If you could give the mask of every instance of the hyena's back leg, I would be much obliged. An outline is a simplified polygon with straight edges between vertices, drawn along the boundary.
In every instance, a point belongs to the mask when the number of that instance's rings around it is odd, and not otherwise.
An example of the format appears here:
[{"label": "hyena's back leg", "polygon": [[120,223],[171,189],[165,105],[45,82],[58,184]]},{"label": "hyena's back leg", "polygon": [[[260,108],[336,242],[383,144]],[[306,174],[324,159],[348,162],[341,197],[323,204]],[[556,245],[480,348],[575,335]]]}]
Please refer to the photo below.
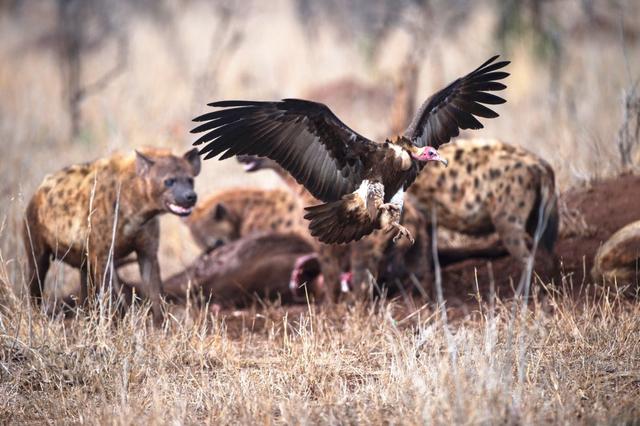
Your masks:
[{"label": "hyena's back leg", "polygon": [[27,262],[26,280],[32,301],[38,306],[41,304],[44,285],[46,275],[50,266],[52,252],[48,246],[30,227],[26,221],[24,231],[24,245],[26,250]]},{"label": "hyena's back leg", "polygon": [[504,246],[511,256],[525,264],[530,253],[531,239],[526,229],[527,220],[535,201],[534,197],[530,197],[526,196],[519,200],[513,200],[507,190],[507,193],[499,194],[495,208],[492,209],[491,218],[495,228]]}]

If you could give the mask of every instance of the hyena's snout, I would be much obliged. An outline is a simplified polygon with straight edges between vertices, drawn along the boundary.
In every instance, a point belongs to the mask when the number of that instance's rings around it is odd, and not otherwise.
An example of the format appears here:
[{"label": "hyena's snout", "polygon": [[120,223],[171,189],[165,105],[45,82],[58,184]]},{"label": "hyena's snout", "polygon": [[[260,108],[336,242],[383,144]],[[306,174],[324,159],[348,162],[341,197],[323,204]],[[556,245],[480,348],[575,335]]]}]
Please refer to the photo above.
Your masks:
[{"label": "hyena's snout", "polygon": [[183,185],[177,184],[171,189],[169,199],[167,206],[172,213],[182,216],[186,216],[190,214],[197,201],[197,195],[192,185],[183,184]]},{"label": "hyena's snout", "polygon": [[197,196],[196,192],[192,189],[188,189],[176,195],[175,199],[176,203],[184,207],[192,207],[196,204],[197,200]]}]

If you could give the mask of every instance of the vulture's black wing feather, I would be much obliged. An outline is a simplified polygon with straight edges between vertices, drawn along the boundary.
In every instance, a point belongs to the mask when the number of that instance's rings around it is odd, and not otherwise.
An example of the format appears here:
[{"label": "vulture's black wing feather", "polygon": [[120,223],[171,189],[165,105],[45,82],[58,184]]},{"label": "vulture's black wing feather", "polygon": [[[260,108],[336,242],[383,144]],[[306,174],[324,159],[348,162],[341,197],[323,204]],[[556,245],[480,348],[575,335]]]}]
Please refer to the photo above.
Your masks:
[{"label": "vulture's black wing feather", "polygon": [[472,72],[467,75],[456,80],[443,89],[431,96],[420,108],[404,134],[417,146],[432,146],[437,148],[459,134],[459,129],[479,129],[484,127],[476,117],[495,118],[498,114],[482,104],[495,105],[505,103],[504,99],[488,92],[503,90],[507,86],[496,81],[506,78],[509,74],[498,70],[508,65],[509,61],[494,62],[499,56],[494,56]]},{"label": "vulture's black wing feather", "polygon": [[323,104],[297,99],[286,99],[277,102],[237,101],[222,101],[208,104],[219,109],[197,117],[194,121],[204,123],[191,130],[192,133],[204,133],[193,145],[205,144],[199,151],[207,159],[223,153],[220,160],[236,155],[255,155],[272,159],[285,169],[316,198],[325,202],[337,201],[343,195],[354,191],[362,180],[361,173],[367,157],[378,145],[355,132],[343,123]]}]

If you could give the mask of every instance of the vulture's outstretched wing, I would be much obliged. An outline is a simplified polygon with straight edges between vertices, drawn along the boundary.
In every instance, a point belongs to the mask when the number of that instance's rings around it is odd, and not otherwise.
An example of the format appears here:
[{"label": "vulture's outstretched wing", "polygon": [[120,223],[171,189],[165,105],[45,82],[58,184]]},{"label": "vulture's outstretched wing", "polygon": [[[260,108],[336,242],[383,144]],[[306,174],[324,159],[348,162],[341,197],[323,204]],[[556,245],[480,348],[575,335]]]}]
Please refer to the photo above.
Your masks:
[{"label": "vulture's outstretched wing", "polygon": [[193,145],[206,144],[200,151],[208,159],[222,153],[221,160],[236,155],[255,155],[269,158],[275,161],[285,169],[317,198],[326,202],[337,201],[345,194],[352,192],[359,185],[367,154],[375,150],[378,145],[355,132],[343,123],[323,104],[297,99],[285,99],[277,102],[237,101],[222,101],[208,104],[221,109],[197,117],[193,121],[205,123],[193,129],[192,133],[206,132]]},{"label": "vulture's outstretched wing", "polygon": [[498,70],[509,64],[509,61],[493,62],[499,57],[496,55],[469,74],[456,80],[443,89],[433,95],[423,103],[405,132],[405,136],[418,146],[432,146],[437,148],[459,134],[459,129],[479,129],[484,127],[476,117],[493,118],[498,117],[497,113],[481,104],[501,104],[506,101],[502,98],[486,92],[503,90],[507,86],[496,81],[506,78],[509,74]]}]

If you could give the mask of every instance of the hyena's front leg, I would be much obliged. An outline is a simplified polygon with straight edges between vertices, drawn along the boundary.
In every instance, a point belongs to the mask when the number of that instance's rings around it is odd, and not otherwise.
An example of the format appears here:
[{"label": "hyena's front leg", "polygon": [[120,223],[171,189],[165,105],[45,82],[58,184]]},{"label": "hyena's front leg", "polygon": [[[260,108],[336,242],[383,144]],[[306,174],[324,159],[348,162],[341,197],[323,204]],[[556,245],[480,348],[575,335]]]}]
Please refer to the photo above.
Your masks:
[{"label": "hyena's front leg", "polygon": [[78,305],[84,307],[91,305],[100,308],[100,303],[107,303],[108,310],[123,317],[128,304],[126,297],[123,293],[123,287],[116,272],[113,260],[109,259],[109,253],[94,259],[90,262],[88,268],[84,264],[81,268],[81,283],[80,296],[78,301]]},{"label": "hyena's front leg", "polygon": [[154,325],[158,326],[162,325],[163,319],[163,315],[161,305],[161,281],[159,263],[157,257],[157,253],[155,256],[142,252],[137,252],[138,259],[141,277],[151,304]]},{"label": "hyena's front leg", "polygon": [[147,297],[150,299],[154,325],[158,326],[162,325],[163,320],[163,316],[161,304],[161,298],[162,286],[158,259],[159,237],[159,224],[156,218],[144,228],[136,244],[136,250],[141,278]]},{"label": "hyena's front leg", "polygon": [[90,281],[93,282],[89,275],[91,271],[88,265],[88,260],[84,259],[81,263],[80,270],[80,293],[77,298],[75,305],[80,307],[84,307],[87,302],[89,295]]},{"label": "hyena's front leg", "polygon": [[402,188],[392,197],[389,203],[384,203],[384,186],[379,182],[371,182],[368,186],[366,201],[367,209],[372,220],[377,220],[379,228],[387,232],[396,232],[393,239],[394,243],[401,237],[406,237],[412,245],[415,241],[409,230],[400,224],[404,197],[404,192]]}]

